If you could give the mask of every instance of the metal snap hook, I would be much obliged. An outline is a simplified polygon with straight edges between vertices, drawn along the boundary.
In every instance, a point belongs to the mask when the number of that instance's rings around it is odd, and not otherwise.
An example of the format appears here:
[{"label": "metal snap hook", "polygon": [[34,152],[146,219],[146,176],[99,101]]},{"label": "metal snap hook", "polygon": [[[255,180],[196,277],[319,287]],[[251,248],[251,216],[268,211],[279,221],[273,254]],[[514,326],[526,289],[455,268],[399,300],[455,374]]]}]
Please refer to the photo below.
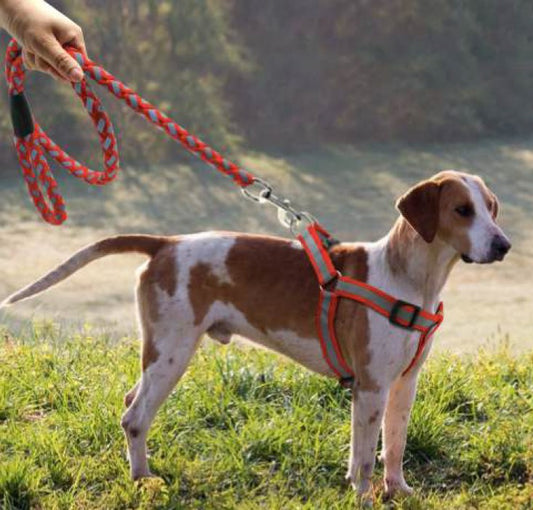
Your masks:
[{"label": "metal snap hook", "polygon": [[[255,178],[253,184],[241,189],[241,193],[249,200],[256,203],[265,203],[269,198],[271,194],[273,189],[271,185],[267,182],[259,178]],[[259,186],[260,188],[254,193],[251,189]]]}]

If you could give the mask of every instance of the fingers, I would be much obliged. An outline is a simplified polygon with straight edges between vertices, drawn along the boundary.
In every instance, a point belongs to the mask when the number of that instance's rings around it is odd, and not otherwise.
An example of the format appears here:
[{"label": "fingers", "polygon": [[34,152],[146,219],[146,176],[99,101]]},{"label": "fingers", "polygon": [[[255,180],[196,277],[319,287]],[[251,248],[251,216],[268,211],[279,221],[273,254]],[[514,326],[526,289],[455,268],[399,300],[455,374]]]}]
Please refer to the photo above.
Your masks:
[{"label": "fingers", "polygon": [[71,46],[75,48],[80,51],[83,55],[87,56],[87,53],[83,33],[81,28],[76,25],[76,28],[71,31],[71,33],[67,32],[63,34],[64,33],[57,33],[57,38],[62,46]]},{"label": "fingers", "polygon": [[70,82],[67,80],[62,76],[51,66],[43,59],[37,56],[35,60],[36,64],[36,69],[49,74],[57,80],[65,82]]},{"label": "fingers", "polygon": [[83,80],[83,72],[80,66],[74,58],[70,56],[60,43],[55,37],[49,36],[50,37],[40,38],[35,41],[33,47],[36,54],[61,77],[69,81],[77,82]]},{"label": "fingers", "polygon": [[51,66],[43,59],[37,56],[32,52],[23,49],[23,54],[24,64],[27,69],[31,70],[35,70],[43,72],[50,74],[54,78],[64,82],[68,81],[62,76]]}]

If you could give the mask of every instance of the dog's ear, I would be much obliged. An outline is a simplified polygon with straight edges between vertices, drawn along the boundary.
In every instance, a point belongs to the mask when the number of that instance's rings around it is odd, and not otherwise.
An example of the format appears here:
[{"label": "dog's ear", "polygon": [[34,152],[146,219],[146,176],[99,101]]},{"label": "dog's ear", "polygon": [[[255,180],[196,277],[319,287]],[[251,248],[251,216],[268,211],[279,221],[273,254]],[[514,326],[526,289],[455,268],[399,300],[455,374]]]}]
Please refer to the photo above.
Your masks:
[{"label": "dog's ear", "polygon": [[438,230],[439,218],[440,184],[434,181],[425,181],[413,187],[397,200],[396,207],[402,215],[407,221],[426,242],[431,243],[434,239]]},{"label": "dog's ear", "polygon": [[492,205],[492,209],[491,211],[493,219],[496,219],[499,213],[500,206],[499,205],[499,201],[495,194],[491,192]]}]

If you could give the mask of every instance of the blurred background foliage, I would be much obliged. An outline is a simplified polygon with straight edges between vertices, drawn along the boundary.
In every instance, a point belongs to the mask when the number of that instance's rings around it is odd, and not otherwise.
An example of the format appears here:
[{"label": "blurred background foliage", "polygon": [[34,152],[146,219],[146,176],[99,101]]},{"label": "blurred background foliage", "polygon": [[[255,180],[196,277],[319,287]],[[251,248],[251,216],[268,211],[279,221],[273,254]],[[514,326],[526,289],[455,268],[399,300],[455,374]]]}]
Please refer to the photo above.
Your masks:
[{"label": "blurred background foliage", "polygon": [[[146,98],[168,112],[177,121],[219,149],[232,152],[241,147],[286,151],[298,150],[315,143],[352,143],[371,141],[441,142],[529,134],[533,129],[533,2],[529,0],[487,0],[466,2],[462,0],[163,0],[59,0],[50,2],[82,25],[90,55]],[[64,146],[98,166],[95,136],[70,88],[53,82],[49,77],[31,75],[28,94],[41,123]],[[118,131],[123,159],[131,163],[163,163],[184,156],[180,150],[114,100],[108,105]],[[13,162],[10,146],[11,131],[6,109],[0,120],[0,163]],[[4,48],[8,38],[4,32],[0,42]]]}]

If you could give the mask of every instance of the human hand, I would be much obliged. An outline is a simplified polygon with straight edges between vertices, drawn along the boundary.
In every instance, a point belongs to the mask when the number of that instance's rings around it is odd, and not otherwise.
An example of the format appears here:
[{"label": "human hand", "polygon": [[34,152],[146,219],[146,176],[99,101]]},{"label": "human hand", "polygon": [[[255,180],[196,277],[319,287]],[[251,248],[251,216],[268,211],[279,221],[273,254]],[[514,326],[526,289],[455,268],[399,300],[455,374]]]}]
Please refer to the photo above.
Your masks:
[{"label": "human hand", "polygon": [[43,0],[0,0],[0,22],[17,40],[23,46],[23,55],[25,66],[29,69],[34,69],[48,73],[58,79],[74,82],[82,81],[83,72],[77,61],[68,54],[62,46],[66,45],[73,46],[86,55],[86,50],[82,30],[78,25]]}]

